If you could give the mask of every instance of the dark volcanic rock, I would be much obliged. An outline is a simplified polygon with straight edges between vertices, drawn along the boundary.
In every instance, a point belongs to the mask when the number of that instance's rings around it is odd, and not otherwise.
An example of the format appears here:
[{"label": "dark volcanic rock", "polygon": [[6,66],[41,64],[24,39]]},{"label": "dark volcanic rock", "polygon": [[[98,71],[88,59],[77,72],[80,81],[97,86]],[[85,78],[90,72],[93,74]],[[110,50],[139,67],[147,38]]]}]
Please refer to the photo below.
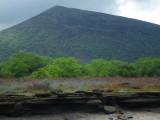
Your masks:
[{"label": "dark volcanic rock", "polygon": [[113,90],[111,89],[107,90],[105,91],[107,92],[113,92]]},{"label": "dark volcanic rock", "polygon": [[100,100],[89,100],[87,103],[87,105],[97,105],[102,104],[102,101]]},{"label": "dark volcanic rock", "polygon": [[77,91],[74,93],[81,93],[79,94],[86,93],[86,91],[85,91]]},{"label": "dark volcanic rock", "polygon": [[60,92],[55,94],[59,97],[68,97],[68,93],[67,93]]},{"label": "dark volcanic rock", "polygon": [[37,97],[50,97],[52,95],[49,93],[38,93],[34,95]]},{"label": "dark volcanic rock", "polygon": [[[119,106],[125,108],[130,107],[128,108],[135,107],[141,107],[140,105],[146,106],[149,105],[149,106],[154,105],[159,105],[160,101],[160,93],[123,93],[117,92],[119,93],[111,92],[111,93],[95,91],[86,91],[83,93],[66,93],[60,92],[50,93],[36,94],[35,96],[15,95],[0,95],[0,115],[19,115],[22,113],[39,113],[37,114],[43,113],[47,113],[52,112],[53,107],[54,108],[54,112],[56,112],[58,107],[60,111],[64,109],[71,109],[71,107],[73,111],[78,109],[82,109],[83,107],[83,111],[88,109],[90,107],[92,111],[101,110],[103,110],[108,114],[116,112],[120,112],[118,107],[118,111],[114,105]],[[97,96],[97,94],[102,94],[101,96]],[[115,103],[117,104],[112,104]]]}]

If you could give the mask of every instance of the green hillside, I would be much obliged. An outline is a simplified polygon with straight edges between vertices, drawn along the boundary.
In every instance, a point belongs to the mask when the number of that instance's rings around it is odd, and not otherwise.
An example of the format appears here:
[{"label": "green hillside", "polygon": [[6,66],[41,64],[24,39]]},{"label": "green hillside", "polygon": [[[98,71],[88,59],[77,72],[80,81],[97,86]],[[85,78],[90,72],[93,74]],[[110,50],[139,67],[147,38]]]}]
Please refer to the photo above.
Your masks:
[{"label": "green hillside", "polygon": [[102,58],[107,60],[116,59],[127,61],[131,61],[135,60],[139,58],[148,57],[160,57],[160,26],[142,21],[101,13],[81,10],[56,6],[24,22],[7,29],[0,32],[0,61],[6,60],[11,54],[20,50],[37,53],[41,55],[46,55],[54,58],[63,57],[67,57],[72,56],[86,62],[92,59]]}]

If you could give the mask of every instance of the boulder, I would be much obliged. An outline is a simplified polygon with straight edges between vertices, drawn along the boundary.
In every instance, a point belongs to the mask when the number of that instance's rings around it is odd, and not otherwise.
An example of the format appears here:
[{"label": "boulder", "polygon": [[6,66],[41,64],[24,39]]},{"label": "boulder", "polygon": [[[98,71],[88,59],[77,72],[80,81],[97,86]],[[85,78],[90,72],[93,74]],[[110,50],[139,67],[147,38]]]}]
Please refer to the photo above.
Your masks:
[{"label": "boulder", "polygon": [[117,109],[115,106],[106,106],[105,104],[104,109],[105,113],[107,114],[111,114],[119,111]]},{"label": "boulder", "polygon": [[89,100],[87,103],[87,105],[97,105],[102,104],[102,101],[100,100]]}]

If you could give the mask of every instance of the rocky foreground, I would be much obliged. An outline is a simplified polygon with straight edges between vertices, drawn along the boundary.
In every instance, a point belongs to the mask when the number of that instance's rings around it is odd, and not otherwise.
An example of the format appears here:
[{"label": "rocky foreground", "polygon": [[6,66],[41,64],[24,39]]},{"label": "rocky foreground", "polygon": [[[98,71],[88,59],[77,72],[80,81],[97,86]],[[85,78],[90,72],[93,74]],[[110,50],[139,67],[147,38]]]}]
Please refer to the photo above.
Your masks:
[{"label": "rocky foreground", "polygon": [[[53,114],[47,115],[40,115],[17,117],[0,117],[0,119],[5,120],[160,120],[160,115],[159,117],[160,111],[159,113],[157,112],[146,112],[146,110],[140,110],[138,111],[126,111],[125,113],[125,117],[123,114],[123,116],[118,114],[114,114],[106,115],[102,113],[62,113],[58,115]],[[130,117],[127,117],[128,116]]]},{"label": "rocky foreground", "polygon": [[[37,94],[31,96],[23,95],[16,95],[6,94],[0,95],[0,115],[1,115],[0,119],[7,120],[44,120],[42,119],[49,120],[108,120],[127,120],[131,119],[136,120],[160,120],[159,112],[160,114],[160,93],[142,92],[133,93],[129,92],[113,92],[112,90],[102,91],[94,90],[92,91],[77,91],[74,93],[65,93],[62,91],[51,91],[47,93]],[[9,117],[3,117],[5,116],[11,116]],[[13,116],[17,116],[14,119]]]},{"label": "rocky foreground", "polygon": [[39,115],[26,115],[18,117],[14,117],[0,116],[0,119],[3,120],[160,120],[160,107],[153,107],[151,108],[145,108],[130,110],[132,109],[123,110],[123,114],[116,113],[107,115],[103,113],[100,112],[96,113],[80,112],[67,112],[67,111],[64,113],[55,114]]}]

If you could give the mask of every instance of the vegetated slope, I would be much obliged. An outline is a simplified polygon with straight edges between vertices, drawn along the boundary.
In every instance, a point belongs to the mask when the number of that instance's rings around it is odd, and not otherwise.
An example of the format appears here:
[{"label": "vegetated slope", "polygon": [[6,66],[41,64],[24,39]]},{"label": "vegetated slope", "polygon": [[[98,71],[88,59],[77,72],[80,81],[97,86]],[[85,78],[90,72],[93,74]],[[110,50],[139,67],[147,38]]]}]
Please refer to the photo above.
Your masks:
[{"label": "vegetated slope", "polygon": [[0,60],[4,60],[9,57],[10,54],[19,50],[29,51],[37,53],[41,55],[45,55],[50,56],[54,58],[61,57],[65,57],[72,56],[82,60],[83,61],[87,61],[98,58],[103,58],[107,60],[112,59],[116,59],[128,61],[136,60],[136,59],[144,57],[160,57],[160,26],[158,25],[145,22],[137,20],[101,13],[82,10],[57,6],[56,6],[22,23],[0,32]]}]

